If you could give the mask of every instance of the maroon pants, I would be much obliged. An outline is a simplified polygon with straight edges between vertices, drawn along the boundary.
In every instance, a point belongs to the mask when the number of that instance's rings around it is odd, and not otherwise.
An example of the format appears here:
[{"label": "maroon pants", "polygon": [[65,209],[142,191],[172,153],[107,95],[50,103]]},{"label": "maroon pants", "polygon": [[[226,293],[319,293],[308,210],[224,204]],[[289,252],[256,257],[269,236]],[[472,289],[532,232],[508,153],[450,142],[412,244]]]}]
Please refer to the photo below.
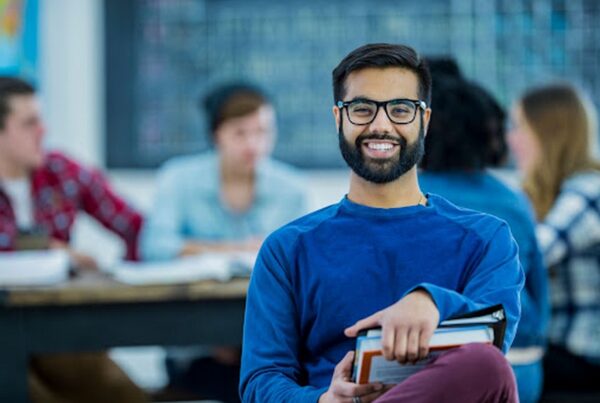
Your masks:
[{"label": "maroon pants", "polygon": [[458,402],[463,403],[479,402],[492,403],[518,403],[517,387],[513,373],[509,364],[497,348],[483,344],[473,343],[444,352],[423,370],[413,375],[393,388],[374,402],[379,403],[399,403],[403,402],[420,403]]}]

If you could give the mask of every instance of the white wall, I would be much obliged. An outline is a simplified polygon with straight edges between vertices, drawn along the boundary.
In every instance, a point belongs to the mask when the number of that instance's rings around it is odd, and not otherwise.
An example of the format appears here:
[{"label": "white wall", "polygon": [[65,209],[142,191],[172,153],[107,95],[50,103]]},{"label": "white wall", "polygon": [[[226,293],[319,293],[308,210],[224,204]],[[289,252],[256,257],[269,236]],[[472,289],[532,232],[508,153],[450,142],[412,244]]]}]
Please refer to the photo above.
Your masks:
[{"label": "white wall", "polygon": [[47,129],[47,142],[51,148],[59,148],[88,164],[101,165],[104,159],[102,138],[103,126],[103,61],[102,19],[103,3],[97,0],[40,0],[40,84]]}]

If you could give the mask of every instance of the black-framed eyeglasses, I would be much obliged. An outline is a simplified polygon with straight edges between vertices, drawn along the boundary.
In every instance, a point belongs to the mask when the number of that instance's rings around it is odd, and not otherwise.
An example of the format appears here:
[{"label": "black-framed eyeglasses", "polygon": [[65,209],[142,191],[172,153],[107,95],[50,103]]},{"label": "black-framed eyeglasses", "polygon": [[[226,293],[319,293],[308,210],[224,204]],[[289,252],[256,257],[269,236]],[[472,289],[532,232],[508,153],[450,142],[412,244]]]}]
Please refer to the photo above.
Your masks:
[{"label": "black-framed eyeglasses", "polygon": [[335,104],[341,109],[345,108],[347,113],[347,117],[352,124],[359,125],[368,125],[374,121],[380,108],[383,107],[389,120],[395,124],[408,124],[414,121],[416,114],[419,109],[426,110],[427,106],[425,102],[421,100],[401,99],[394,99],[386,101],[377,101],[366,99],[353,99],[355,100],[345,102],[340,100]]}]

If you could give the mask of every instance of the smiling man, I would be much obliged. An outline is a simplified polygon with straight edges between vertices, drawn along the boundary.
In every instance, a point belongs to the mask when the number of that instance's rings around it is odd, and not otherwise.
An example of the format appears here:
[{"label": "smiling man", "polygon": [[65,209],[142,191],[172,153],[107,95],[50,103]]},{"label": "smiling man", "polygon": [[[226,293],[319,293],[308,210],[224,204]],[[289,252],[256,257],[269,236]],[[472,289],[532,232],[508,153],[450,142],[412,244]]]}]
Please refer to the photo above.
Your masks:
[{"label": "smiling man", "polygon": [[420,402],[516,402],[515,382],[509,366],[499,350],[482,344],[466,345],[440,355],[424,369],[397,386],[376,384],[358,385],[350,381],[355,336],[362,329],[381,326],[385,359],[407,363],[427,356],[430,337],[440,321],[456,315],[497,304],[504,305],[508,322],[503,351],[510,346],[520,314],[519,293],[524,282],[515,243],[505,223],[489,215],[458,208],[439,196],[421,193],[418,182],[416,165],[423,155],[425,135],[431,112],[428,106],[432,82],[427,66],[414,50],[403,45],[373,44],[358,48],[345,57],[333,71],[334,113],[342,155],[352,170],[348,195],[338,203],[298,219],[275,232],[264,242],[253,273],[247,300],[240,392],[244,402]]}]

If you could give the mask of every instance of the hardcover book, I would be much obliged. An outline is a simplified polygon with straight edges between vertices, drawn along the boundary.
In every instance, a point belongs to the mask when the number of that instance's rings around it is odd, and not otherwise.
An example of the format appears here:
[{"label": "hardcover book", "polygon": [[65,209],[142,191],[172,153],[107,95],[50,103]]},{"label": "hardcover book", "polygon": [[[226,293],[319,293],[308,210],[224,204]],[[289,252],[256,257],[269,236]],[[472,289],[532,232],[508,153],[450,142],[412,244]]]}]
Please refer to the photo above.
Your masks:
[{"label": "hardcover book", "polygon": [[402,364],[393,360],[389,361],[384,358],[381,347],[381,328],[370,329],[361,331],[357,337],[353,375],[353,381],[359,384],[378,382],[385,384],[397,384],[422,369],[438,355],[449,349],[458,347],[468,343],[485,343],[501,348],[503,343],[506,324],[505,314],[501,304],[481,310],[475,311],[442,321],[430,339],[429,352],[427,357],[414,363]]}]

